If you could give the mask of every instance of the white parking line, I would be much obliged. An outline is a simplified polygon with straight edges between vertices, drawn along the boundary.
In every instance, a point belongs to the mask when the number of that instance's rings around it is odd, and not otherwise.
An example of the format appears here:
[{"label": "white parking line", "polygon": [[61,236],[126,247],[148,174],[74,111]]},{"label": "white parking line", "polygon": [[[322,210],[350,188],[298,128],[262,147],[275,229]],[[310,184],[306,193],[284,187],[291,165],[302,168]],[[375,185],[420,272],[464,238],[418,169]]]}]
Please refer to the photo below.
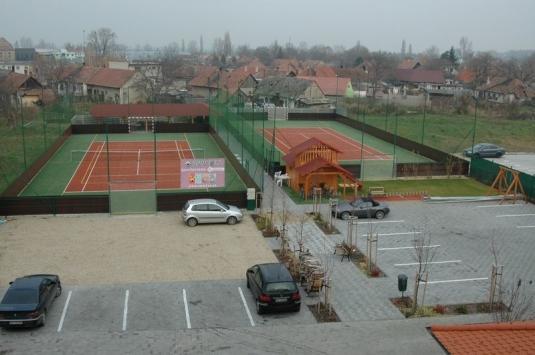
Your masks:
[{"label": "white parking line", "polygon": [[[381,251],[395,250],[410,249],[414,249],[414,246],[408,246],[406,247],[393,247],[379,248],[376,250]],[[441,246],[439,245],[432,245],[428,246],[423,246],[423,248],[436,248]]]},{"label": "white parking line", "polygon": [[425,282],[428,284],[450,283],[459,282],[478,281],[484,280],[488,280],[488,277],[483,277],[485,278],[477,278],[461,279],[447,280],[431,281]]},{"label": "white parking line", "polygon": [[[404,235],[409,235],[420,234],[423,232],[400,232],[396,233],[379,233],[378,236],[387,236]],[[365,237],[367,236],[367,234],[363,234],[360,236]]]},{"label": "white parking line", "polygon": [[509,215],[499,215],[495,216],[498,218],[509,217],[520,217],[535,216],[535,214],[513,214]]},{"label": "white parking line", "polygon": [[129,297],[129,290],[126,290],[125,295],[124,306],[123,317],[122,330],[125,331],[126,331],[127,323],[128,303]]},{"label": "white parking line", "polygon": [[531,226],[516,226],[516,228],[522,229],[535,228],[535,225]]},{"label": "white parking line", "polygon": [[71,298],[72,292],[73,291],[69,291],[68,296],[63,309],[59,324],[57,330],[57,332],[61,332],[65,318],[69,303]]},{"label": "white parking line", "polygon": [[186,318],[187,329],[191,329],[191,325],[189,311],[187,299],[186,291],[187,290],[183,289],[183,298],[185,310]]},{"label": "white parking line", "polygon": [[509,205],[488,205],[474,206],[477,208],[485,208],[508,207],[514,207],[523,206],[519,204],[511,204]]},{"label": "white parking line", "polygon": [[252,317],[249,309],[242,291],[241,287],[238,287],[239,292],[244,306],[248,317],[250,321],[251,326],[255,327],[255,324]]},{"label": "white parking line", "polygon": [[390,221],[390,220],[388,221],[360,221],[357,223],[362,224],[371,224],[388,223],[403,223],[406,221],[402,220],[394,220]]},{"label": "white parking line", "polygon": [[[449,261],[441,261],[429,262],[426,264],[439,264],[456,263],[460,263],[463,261],[459,260],[451,260]],[[408,266],[419,265],[419,263],[415,262],[411,263],[405,263],[395,264],[393,265],[398,267],[401,266]]]}]

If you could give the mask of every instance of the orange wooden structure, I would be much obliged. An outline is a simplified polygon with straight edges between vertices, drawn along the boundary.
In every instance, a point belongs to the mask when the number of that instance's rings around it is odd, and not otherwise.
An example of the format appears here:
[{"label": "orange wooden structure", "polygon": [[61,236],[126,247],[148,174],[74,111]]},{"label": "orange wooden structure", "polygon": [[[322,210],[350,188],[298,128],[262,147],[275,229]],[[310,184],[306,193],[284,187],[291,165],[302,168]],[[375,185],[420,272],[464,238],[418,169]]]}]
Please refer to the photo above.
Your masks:
[{"label": "orange wooden structure", "polygon": [[283,158],[286,164],[286,172],[289,177],[289,184],[291,188],[302,195],[306,199],[311,196],[313,187],[321,187],[326,191],[330,191],[332,194],[337,193],[338,189],[339,180],[342,180],[345,196],[345,189],[349,182],[353,183],[358,189],[361,185],[357,179],[347,170],[341,167],[338,163],[338,155],[339,151],[335,148],[314,137],[302,143],[293,147]]}]

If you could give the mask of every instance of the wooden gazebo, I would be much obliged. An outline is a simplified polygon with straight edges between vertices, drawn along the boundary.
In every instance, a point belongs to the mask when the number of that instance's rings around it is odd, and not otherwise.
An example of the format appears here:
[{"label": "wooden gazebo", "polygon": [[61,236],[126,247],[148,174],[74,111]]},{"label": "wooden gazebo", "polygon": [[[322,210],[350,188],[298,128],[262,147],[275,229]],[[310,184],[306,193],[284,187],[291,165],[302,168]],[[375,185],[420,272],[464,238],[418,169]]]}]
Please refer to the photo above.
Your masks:
[{"label": "wooden gazebo", "polygon": [[306,199],[310,196],[314,187],[319,187],[326,191],[337,192],[338,188],[339,180],[342,180],[345,196],[345,189],[349,182],[353,183],[355,187],[359,186],[357,179],[347,170],[341,167],[338,163],[338,155],[340,151],[316,138],[313,137],[300,144],[293,147],[283,158],[286,164],[286,172],[289,178],[289,184],[291,188],[302,195]]}]

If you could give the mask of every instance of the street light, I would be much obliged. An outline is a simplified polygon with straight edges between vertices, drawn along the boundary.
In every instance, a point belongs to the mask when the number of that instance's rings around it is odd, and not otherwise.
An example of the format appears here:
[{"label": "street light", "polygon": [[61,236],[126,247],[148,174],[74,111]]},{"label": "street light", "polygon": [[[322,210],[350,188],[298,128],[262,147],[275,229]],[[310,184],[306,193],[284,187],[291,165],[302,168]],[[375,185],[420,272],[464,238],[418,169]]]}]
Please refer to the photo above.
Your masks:
[{"label": "street light", "polygon": [[474,119],[473,125],[472,140],[472,144],[469,169],[468,175],[470,175],[471,168],[473,157],[474,159],[474,152],[475,138],[476,132],[477,116],[478,98],[474,95],[473,94],[472,98],[475,102]]},{"label": "street light", "polygon": [[425,94],[424,105],[423,115],[422,130],[421,140],[421,144],[423,144],[424,140],[425,129],[426,111],[428,97],[428,93],[426,89],[423,89]]}]

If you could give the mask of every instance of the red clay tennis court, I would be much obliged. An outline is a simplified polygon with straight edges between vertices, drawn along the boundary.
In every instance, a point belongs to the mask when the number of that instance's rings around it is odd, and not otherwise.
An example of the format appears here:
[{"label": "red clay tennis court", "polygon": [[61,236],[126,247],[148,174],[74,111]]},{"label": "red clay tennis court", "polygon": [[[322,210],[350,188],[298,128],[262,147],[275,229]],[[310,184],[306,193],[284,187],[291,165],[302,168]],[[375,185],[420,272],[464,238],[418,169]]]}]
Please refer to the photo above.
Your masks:
[{"label": "red clay tennis court", "polygon": [[[362,150],[362,158],[368,160],[391,160],[389,156],[378,150],[354,140],[330,128],[312,127],[310,128],[276,128],[275,135],[275,144],[278,149],[285,154],[293,147],[309,139],[314,137],[335,148],[341,152],[339,156],[340,160],[361,160],[361,148]],[[264,129],[265,139],[271,143],[273,139],[273,129]]]},{"label": "red clay tennis court", "polygon": [[182,140],[168,140],[156,142],[156,151],[154,147],[154,142],[144,141],[109,142],[97,141],[92,143],[86,151],[71,151],[71,158],[81,160],[76,170],[64,192],[68,193],[75,192],[107,192],[110,181],[114,183],[115,188],[121,190],[136,190],[149,188],[151,181],[154,188],[154,177],[157,177],[156,189],[180,189],[180,159],[195,158],[188,141]]}]

